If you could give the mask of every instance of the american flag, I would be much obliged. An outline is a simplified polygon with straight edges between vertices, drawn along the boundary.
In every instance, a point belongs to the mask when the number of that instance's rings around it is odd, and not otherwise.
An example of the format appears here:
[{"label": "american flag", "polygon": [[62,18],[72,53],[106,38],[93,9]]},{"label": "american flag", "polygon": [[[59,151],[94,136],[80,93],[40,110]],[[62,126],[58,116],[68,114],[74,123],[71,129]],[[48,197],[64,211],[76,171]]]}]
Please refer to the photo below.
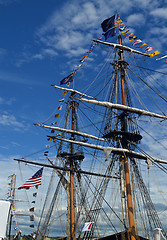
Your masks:
[{"label": "american flag", "polygon": [[28,188],[36,186],[41,185],[42,177],[43,167],[40,169],[30,178],[21,186],[18,188],[19,190],[22,189],[30,189]]}]

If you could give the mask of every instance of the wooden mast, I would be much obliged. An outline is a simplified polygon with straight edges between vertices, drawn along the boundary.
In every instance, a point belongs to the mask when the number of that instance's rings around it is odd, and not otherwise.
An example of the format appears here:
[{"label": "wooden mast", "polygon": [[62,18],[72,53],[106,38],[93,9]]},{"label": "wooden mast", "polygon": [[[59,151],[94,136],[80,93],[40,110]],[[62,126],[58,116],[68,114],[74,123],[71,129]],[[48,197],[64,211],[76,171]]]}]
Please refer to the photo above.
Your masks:
[{"label": "wooden mast", "polygon": [[[126,156],[122,156],[122,159],[124,163],[125,178],[126,184],[127,203],[128,207],[128,213],[129,225],[130,239],[132,240],[136,240],[135,227],[133,211],[133,207],[131,190],[131,186],[129,170],[129,166],[128,159]],[[121,71],[121,86],[122,100],[122,104],[126,106],[125,89],[125,77],[123,69],[123,65],[121,63],[120,73]],[[123,115],[122,122],[122,131],[127,131],[127,122],[126,117],[127,116]],[[123,50],[120,50],[119,55],[120,53],[120,59],[123,64]],[[122,38],[119,29],[119,44],[122,45]],[[121,144],[125,144],[123,147],[127,147],[126,146],[126,142]]]},{"label": "wooden mast", "polygon": [[[75,202],[74,185],[74,170],[73,172],[74,162],[72,158],[70,160],[70,192],[70,239],[75,240],[76,238],[76,230],[75,213]],[[75,109],[74,94],[72,97],[72,130],[74,130],[74,123],[75,113]],[[74,154],[74,145],[75,144],[71,143],[71,154]],[[71,137],[74,141],[74,135],[72,132]],[[73,77],[73,91],[74,89],[74,75]]]}]

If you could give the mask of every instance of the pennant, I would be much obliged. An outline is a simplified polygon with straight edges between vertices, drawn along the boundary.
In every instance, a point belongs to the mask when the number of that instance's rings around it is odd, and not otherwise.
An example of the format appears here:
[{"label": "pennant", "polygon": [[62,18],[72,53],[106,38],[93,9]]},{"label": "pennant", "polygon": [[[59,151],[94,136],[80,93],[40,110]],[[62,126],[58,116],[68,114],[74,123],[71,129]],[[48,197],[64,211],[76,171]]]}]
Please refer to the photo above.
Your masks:
[{"label": "pennant", "polygon": [[51,133],[54,133],[56,131],[53,129],[52,128]]},{"label": "pennant", "polygon": [[46,151],[44,152],[44,156],[48,156],[48,153],[50,152]]},{"label": "pennant", "polygon": [[34,204],[35,204],[35,201],[30,202]]},{"label": "pennant", "polygon": [[[77,68],[81,66],[83,65],[81,64],[75,65],[76,69]],[[92,51],[91,49],[90,51]]]},{"label": "pennant", "polygon": [[30,221],[34,221],[34,215],[30,215]]},{"label": "pennant", "polygon": [[92,226],[94,222],[86,222],[84,225],[83,230],[82,228],[82,232],[87,231],[91,231]]},{"label": "pennant", "polygon": [[60,107],[59,105],[57,109],[60,110],[62,109],[62,104]]},{"label": "pennant", "polygon": [[153,50],[153,48],[151,47],[147,47],[145,50],[145,52],[147,52]]},{"label": "pennant", "polygon": [[64,102],[65,99],[63,98],[64,99],[60,99],[59,102]]},{"label": "pennant", "polygon": [[52,138],[51,137],[47,139],[48,141],[52,141]]},{"label": "pennant", "polygon": [[113,16],[109,18],[104,20],[101,24],[101,26],[103,30],[103,32],[105,32],[109,29],[113,27],[114,27],[115,17],[115,15],[113,15]]},{"label": "pennant", "polygon": [[30,178],[20,187],[17,189],[21,190],[19,189],[25,189],[36,186],[41,185],[42,177],[43,167],[40,169]]},{"label": "pennant", "polygon": [[33,224],[29,226],[32,228],[34,228],[34,224]]},{"label": "pennant", "polygon": [[74,77],[74,73],[71,74],[65,78],[64,78],[60,81],[60,85],[67,84],[68,82],[72,82]]},{"label": "pennant", "polygon": [[115,21],[115,24],[118,24],[122,22],[122,20],[119,20]]},{"label": "pennant", "polygon": [[129,37],[129,41],[132,41],[138,38],[135,36],[131,37]]},{"label": "pennant", "polygon": [[137,40],[132,44],[134,45],[143,41],[140,40]]},{"label": "pennant", "polygon": [[119,30],[122,31],[126,29],[126,26],[122,27],[120,27]]},{"label": "pennant", "polygon": [[125,25],[123,24],[125,23],[121,23],[121,24],[118,25],[120,26]]},{"label": "pennant", "polygon": [[138,47],[142,47],[148,45],[145,43],[140,46]]},{"label": "pennant", "polygon": [[129,31],[131,30],[128,31],[122,35],[125,35],[131,32]]},{"label": "pennant", "polygon": [[130,35],[126,36],[124,36],[124,38],[128,38],[134,34],[132,32]]},{"label": "pennant", "polygon": [[128,29],[124,31],[122,31],[123,35],[129,31],[131,30]]},{"label": "pennant", "polygon": [[[87,53],[89,53],[93,51],[91,49],[86,52]],[[79,64],[78,66],[80,67]],[[80,65],[81,65],[81,64],[80,63]]]},{"label": "pennant", "polygon": [[45,145],[45,147],[50,148],[50,145]]},{"label": "pennant", "polygon": [[153,53],[148,55],[151,57],[155,57],[153,56],[160,54],[162,52],[156,51]]},{"label": "pennant", "polygon": [[65,85],[70,86],[70,82]]},{"label": "pennant", "polygon": [[33,207],[29,209],[30,212],[34,212],[34,207]]},{"label": "pennant", "polygon": [[34,194],[33,192],[33,197],[36,197],[37,196],[37,192],[35,192]]},{"label": "pennant", "polygon": [[109,38],[113,37],[114,35],[115,37],[115,29],[113,28],[111,29],[110,29],[106,32],[102,34],[105,36],[105,41]]},{"label": "pennant", "polygon": [[55,118],[59,118],[60,114],[59,112],[59,114],[55,114]]},{"label": "pennant", "polygon": [[167,63],[167,60],[164,62]]},{"label": "pennant", "polygon": [[85,55],[84,57],[80,59],[80,62],[84,62],[85,61],[85,57],[88,57],[88,55]]},{"label": "pennant", "polygon": [[65,91],[61,94],[66,95],[68,91]]}]

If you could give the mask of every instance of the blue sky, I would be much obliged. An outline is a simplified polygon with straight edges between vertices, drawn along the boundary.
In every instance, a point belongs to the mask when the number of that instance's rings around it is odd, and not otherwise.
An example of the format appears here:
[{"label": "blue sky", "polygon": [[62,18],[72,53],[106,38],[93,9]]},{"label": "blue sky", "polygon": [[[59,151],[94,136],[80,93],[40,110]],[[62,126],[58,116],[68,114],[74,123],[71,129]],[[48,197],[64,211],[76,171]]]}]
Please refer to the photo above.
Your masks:
[{"label": "blue sky", "polygon": [[[59,85],[59,81],[68,75],[90,47],[92,39],[100,37],[102,33],[101,22],[105,19],[113,15],[118,10],[121,18],[125,24],[136,35],[143,41],[162,53],[167,55],[167,2],[158,0],[119,0],[94,0],[90,1],[82,0],[78,1],[74,0],[69,1],[45,0],[0,0],[0,28],[1,32],[0,45],[0,125],[1,136],[0,141],[0,159],[1,163],[0,176],[0,197],[3,198],[7,190],[7,176],[18,171],[17,163],[13,161],[13,158],[22,157],[43,149],[46,143],[46,135],[44,131],[33,126],[33,122],[44,122],[50,115],[56,111],[58,101],[62,96],[57,94],[54,88],[49,85],[54,84]],[[155,66],[151,69],[166,71],[166,67],[165,60],[157,61],[151,59],[150,62]],[[80,88],[80,84],[78,81],[76,84],[78,91]],[[167,87],[167,81],[163,84]],[[166,141],[164,138],[164,145]]]}]

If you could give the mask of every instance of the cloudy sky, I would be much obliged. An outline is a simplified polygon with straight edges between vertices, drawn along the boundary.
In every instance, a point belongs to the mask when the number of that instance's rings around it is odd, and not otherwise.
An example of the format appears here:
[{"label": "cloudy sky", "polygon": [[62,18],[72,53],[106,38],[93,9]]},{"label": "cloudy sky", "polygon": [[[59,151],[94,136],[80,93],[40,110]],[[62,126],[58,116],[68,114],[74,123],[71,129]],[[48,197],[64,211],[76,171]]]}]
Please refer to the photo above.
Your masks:
[{"label": "cloudy sky", "polygon": [[[7,176],[13,173],[18,173],[18,165],[13,159],[25,156],[43,149],[46,143],[45,133],[33,125],[34,122],[43,122],[54,112],[57,107],[57,103],[60,97],[55,93],[55,89],[50,86],[52,84],[59,84],[60,80],[70,73],[74,66],[90,47],[92,40],[102,36],[101,22],[105,19],[113,15],[118,10],[121,18],[134,34],[154,48],[164,54],[167,54],[167,0],[94,0],[89,1],[83,0],[78,1],[74,0],[67,1],[53,0],[0,0],[0,28],[1,32],[0,45],[0,105],[1,109],[0,116],[0,129],[1,133],[0,144],[0,160],[1,164],[0,175],[0,197],[4,198],[7,191]],[[158,64],[154,61],[154,69],[166,71],[165,59]]]}]

